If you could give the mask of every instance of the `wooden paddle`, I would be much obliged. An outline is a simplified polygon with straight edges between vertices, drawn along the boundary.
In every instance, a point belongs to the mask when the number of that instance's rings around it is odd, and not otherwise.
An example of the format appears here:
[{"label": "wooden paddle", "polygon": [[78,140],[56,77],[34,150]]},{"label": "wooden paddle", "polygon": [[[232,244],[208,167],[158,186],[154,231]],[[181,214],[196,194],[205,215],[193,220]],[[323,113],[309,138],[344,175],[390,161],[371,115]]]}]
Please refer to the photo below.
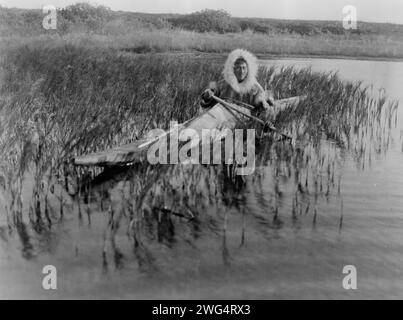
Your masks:
[{"label": "wooden paddle", "polygon": [[276,128],[273,124],[268,121],[266,122],[256,117],[239,110],[229,103],[224,100],[219,98],[214,95],[211,97],[217,102],[229,109],[237,112],[263,125],[263,126],[268,128],[268,129],[277,133],[283,137],[292,140],[292,136],[282,132]]}]

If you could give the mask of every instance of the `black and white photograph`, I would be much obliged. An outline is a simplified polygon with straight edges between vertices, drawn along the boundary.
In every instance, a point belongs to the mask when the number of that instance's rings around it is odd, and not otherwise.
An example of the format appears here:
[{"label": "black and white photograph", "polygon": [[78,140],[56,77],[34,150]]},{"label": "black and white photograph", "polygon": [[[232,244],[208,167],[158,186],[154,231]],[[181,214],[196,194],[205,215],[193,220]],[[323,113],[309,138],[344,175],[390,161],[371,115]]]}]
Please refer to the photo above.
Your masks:
[{"label": "black and white photograph", "polygon": [[[156,301],[145,310],[153,319],[169,315],[181,318],[197,315],[252,315],[256,310],[247,301],[288,300],[403,300],[403,54],[403,1],[399,0],[163,0],[97,0],[86,2],[71,0],[0,0],[0,300],[129,300]],[[192,305],[177,306],[171,302],[192,301]]]}]

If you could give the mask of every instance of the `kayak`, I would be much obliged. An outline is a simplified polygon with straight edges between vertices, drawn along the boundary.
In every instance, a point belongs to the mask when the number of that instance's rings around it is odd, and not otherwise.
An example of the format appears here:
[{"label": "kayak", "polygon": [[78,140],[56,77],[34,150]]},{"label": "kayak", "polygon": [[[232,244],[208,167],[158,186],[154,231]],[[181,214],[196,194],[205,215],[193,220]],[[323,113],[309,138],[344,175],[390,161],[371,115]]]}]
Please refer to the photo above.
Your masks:
[{"label": "kayak", "polygon": [[[147,159],[147,150],[162,136],[171,134],[167,130],[164,134],[153,139],[146,138],[140,139],[132,143],[119,146],[107,150],[80,156],[74,158],[74,164],[78,166],[117,166],[128,165],[143,161]],[[179,134],[183,129],[192,129],[202,137],[202,130],[209,129],[216,129],[220,130],[227,129],[245,128],[245,124],[250,122],[248,115],[251,114],[250,109],[237,104],[232,104],[233,108],[228,108],[218,103],[211,108],[197,116],[177,126]],[[274,104],[276,113],[291,108],[296,107],[303,97],[297,96],[285,99],[276,100]],[[240,111],[235,111],[234,108]]]}]

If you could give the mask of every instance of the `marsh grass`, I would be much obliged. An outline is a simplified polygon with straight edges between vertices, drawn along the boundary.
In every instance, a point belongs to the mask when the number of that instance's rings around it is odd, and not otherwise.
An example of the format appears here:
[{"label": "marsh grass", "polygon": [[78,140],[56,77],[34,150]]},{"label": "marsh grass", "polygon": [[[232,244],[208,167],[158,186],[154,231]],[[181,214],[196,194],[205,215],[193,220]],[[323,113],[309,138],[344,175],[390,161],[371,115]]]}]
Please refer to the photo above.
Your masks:
[{"label": "marsh grass", "polygon": [[200,33],[192,31],[176,29],[139,29],[125,34],[110,35],[92,34],[78,32],[64,35],[39,35],[28,39],[21,36],[0,38],[0,47],[18,46],[22,42],[43,43],[48,47],[52,42],[55,47],[68,43],[75,45],[127,51],[136,53],[165,52],[193,52],[225,54],[239,47],[244,47],[258,55],[276,55],[327,56],[361,58],[403,59],[403,44],[400,38],[391,38],[384,35],[341,36],[324,34],[305,36],[290,34],[279,34],[271,35],[251,32],[247,30],[242,32],[221,34],[212,32]]},{"label": "marsh grass", "polygon": [[[141,266],[151,266],[155,260],[150,249],[155,241],[150,230],[157,230],[157,241],[168,245],[182,237],[196,239],[202,228],[209,228],[215,232],[221,232],[220,222],[226,224],[228,218],[223,208],[245,211],[245,188],[250,185],[259,187],[264,175],[271,174],[271,191],[267,199],[260,198],[262,205],[269,201],[272,210],[268,217],[254,216],[274,228],[280,228],[283,224],[279,207],[284,196],[283,181],[293,181],[292,212],[293,221],[297,224],[300,216],[313,212],[312,224],[316,225],[318,217],[318,201],[340,193],[343,159],[346,152],[352,152],[361,167],[371,154],[385,152],[390,142],[390,130],[394,127],[397,102],[388,102],[383,92],[375,96],[360,83],[342,82],[335,73],[315,73],[311,69],[277,68],[260,68],[259,82],[272,89],[276,98],[304,95],[308,97],[292,112],[285,112],[278,117],[276,125],[294,136],[294,143],[278,142],[274,134],[258,144],[256,174],[245,179],[233,175],[234,166],[150,166],[145,163],[123,170],[118,174],[109,174],[99,168],[77,168],[70,163],[73,157],[134,141],[153,128],[167,128],[172,119],[183,122],[197,113],[199,95],[208,82],[219,78],[222,66],[220,62],[190,55],[134,54],[103,48],[70,44],[45,46],[33,43],[18,48],[11,48],[2,59],[0,154],[0,179],[9,229],[21,230],[25,211],[36,233],[46,232],[57,219],[63,216],[66,199],[75,198],[69,209],[77,210],[80,222],[86,216],[90,225],[92,212],[107,212],[108,220],[104,237],[103,266],[108,269],[108,257],[111,252],[117,267],[121,267],[125,260],[113,240],[123,224],[132,243],[134,252]],[[22,187],[28,171],[33,175],[33,188],[28,196],[29,208],[24,208]],[[58,215],[49,208],[52,201],[59,201],[60,210]],[[223,257],[228,262],[225,238],[224,228]]]}]

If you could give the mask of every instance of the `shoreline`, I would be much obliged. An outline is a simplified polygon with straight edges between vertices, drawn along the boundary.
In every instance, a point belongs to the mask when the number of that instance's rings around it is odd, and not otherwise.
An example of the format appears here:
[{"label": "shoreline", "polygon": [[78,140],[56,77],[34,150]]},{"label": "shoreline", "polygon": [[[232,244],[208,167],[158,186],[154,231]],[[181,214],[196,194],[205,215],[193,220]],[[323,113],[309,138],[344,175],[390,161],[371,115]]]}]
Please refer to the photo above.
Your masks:
[{"label": "shoreline", "polygon": [[[259,53],[255,54],[258,60],[278,60],[297,59],[306,60],[311,59],[344,60],[352,60],[371,61],[394,62],[403,62],[403,57],[399,58],[382,56],[384,57],[359,56],[339,55],[330,55],[308,54],[281,54]],[[189,51],[177,51],[155,52],[152,51],[148,52],[135,52],[131,50],[126,48],[122,48],[117,50],[132,54],[157,54],[188,55],[195,55],[199,57],[205,57],[219,59],[225,59],[230,52],[221,53],[213,52]]]},{"label": "shoreline", "polygon": [[258,59],[263,60],[268,60],[273,59],[277,60],[298,59],[312,59],[343,60],[353,60],[372,61],[395,62],[403,62],[403,57],[399,58],[389,57],[377,57],[365,56],[331,55],[320,55],[310,54],[312,55],[296,54],[275,55],[269,54],[257,54]]}]

